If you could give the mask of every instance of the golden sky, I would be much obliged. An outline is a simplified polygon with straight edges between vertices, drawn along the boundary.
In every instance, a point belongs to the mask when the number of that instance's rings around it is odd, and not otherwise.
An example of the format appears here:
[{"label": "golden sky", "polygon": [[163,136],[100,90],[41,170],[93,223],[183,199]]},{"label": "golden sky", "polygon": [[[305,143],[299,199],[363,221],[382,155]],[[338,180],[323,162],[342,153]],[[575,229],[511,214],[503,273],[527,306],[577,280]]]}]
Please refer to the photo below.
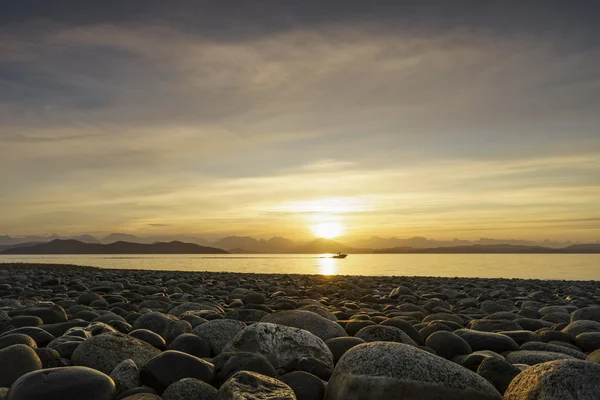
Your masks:
[{"label": "golden sky", "polygon": [[[472,11],[457,3],[430,2],[443,9],[398,6],[395,1],[380,9],[367,7],[370,2],[346,2],[342,11],[309,0],[301,10],[290,2],[259,2],[232,9],[201,1],[170,9],[165,3],[149,1],[137,11],[119,8],[119,2],[107,2],[102,10],[74,6],[62,12],[44,7],[12,10],[0,18],[0,234],[64,234],[125,232],[137,234],[187,233],[215,237],[230,235],[312,237],[317,224],[326,230],[339,230],[342,238],[382,236],[477,239],[481,237],[588,241],[600,239],[600,48],[590,37],[599,30],[583,6],[536,8],[493,1]],[[497,7],[516,18],[500,19]]]}]

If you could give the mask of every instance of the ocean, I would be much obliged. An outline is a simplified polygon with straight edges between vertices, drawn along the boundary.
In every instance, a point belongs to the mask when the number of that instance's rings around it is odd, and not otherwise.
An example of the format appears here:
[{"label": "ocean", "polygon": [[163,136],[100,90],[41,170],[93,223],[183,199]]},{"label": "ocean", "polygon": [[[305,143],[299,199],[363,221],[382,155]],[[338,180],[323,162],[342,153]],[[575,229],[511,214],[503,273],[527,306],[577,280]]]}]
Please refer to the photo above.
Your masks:
[{"label": "ocean", "polygon": [[345,259],[333,259],[326,255],[264,255],[259,255],[0,255],[0,263],[7,262],[75,264],[105,268],[194,271],[222,271],[248,273],[284,273],[295,274],[408,276],[529,278],[571,280],[600,280],[600,254],[351,254]]}]

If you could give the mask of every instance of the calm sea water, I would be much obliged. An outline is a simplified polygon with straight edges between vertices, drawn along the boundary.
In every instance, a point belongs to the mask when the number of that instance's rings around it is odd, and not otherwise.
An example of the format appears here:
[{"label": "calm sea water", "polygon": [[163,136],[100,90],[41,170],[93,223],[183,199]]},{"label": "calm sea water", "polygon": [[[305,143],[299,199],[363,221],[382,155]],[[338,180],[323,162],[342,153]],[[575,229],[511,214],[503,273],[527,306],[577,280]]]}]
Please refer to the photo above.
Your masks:
[{"label": "calm sea water", "polygon": [[326,255],[130,255],[68,255],[0,256],[0,262],[21,262],[75,264],[107,268],[200,271],[216,271],[264,273],[367,275],[439,276],[444,277],[489,277],[556,279],[579,280],[600,280],[600,254],[584,254],[572,255],[562,254],[546,255],[530,254],[524,255],[502,254],[415,254],[411,255],[399,254],[351,254],[345,259],[333,259]]}]

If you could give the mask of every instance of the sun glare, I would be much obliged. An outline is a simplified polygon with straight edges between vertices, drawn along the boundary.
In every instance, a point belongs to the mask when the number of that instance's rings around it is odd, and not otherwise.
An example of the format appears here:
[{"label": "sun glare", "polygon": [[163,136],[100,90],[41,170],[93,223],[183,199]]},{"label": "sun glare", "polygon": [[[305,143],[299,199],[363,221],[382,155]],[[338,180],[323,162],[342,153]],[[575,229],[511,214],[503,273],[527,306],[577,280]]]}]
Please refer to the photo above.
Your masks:
[{"label": "sun glare", "polygon": [[312,225],[311,229],[316,237],[320,238],[331,239],[335,238],[341,235],[344,231],[344,227],[342,223],[334,221],[329,222],[325,222]]}]

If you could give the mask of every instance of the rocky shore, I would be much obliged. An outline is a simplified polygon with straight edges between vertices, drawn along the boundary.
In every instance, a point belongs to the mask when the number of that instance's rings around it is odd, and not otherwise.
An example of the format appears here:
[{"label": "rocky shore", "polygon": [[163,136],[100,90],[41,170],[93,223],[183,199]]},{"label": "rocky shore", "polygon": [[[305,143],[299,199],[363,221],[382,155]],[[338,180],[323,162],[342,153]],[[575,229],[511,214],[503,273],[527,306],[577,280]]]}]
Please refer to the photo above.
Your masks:
[{"label": "rocky shore", "polygon": [[587,281],[554,281],[502,279],[238,274],[233,273],[115,270],[64,265],[0,264],[0,400],[134,400],[287,399],[310,400],[406,399],[425,400],[537,400],[591,400],[600,398],[600,282]]}]

